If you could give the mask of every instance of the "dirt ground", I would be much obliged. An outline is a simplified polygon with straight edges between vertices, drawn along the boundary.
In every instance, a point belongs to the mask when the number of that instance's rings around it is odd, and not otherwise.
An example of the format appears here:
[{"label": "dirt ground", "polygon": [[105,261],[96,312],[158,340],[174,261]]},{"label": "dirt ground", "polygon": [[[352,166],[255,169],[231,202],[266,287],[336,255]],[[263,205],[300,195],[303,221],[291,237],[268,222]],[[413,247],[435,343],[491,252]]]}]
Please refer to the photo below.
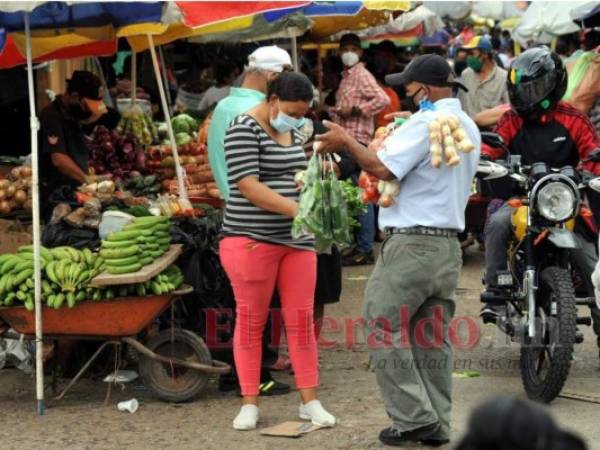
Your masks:
[{"label": "dirt ground", "polygon": [[[322,385],[321,398],[325,406],[339,417],[340,423],[335,429],[317,431],[296,439],[265,437],[257,431],[235,432],[230,423],[240,407],[236,394],[219,392],[213,379],[197,401],[181,405],[169,404],[154,400],[138,381],[114,389],[108,406],[103,405],[106,388],[104,383],[85,380],[74,389],[64,401],[50,405],[45,415],[39,418],[35,411],[33,378],[12,369],[0,371],[0,445],[2,449],[36,450],[41,449],[260,449],[383,449],[377,438],[379,431],[389,425],[373,374],[367,368],[368,354],[358,332],[355,348],[345,348],[341,333],[325,333],[326,339],[341,342],[339,347],[320,351]],[[519,373],[517,369],[518,347],[498,344],[500,338],[493,327],[480,326],[481,337],[474,348],[456,351],[456,369],[476,371],[482,376],[474,378],[454,378],[452,437],[455,444],[465,430],[470,411],[490,395],[512,394],[524,397]],[[547,409],[559,423],[585,437],[590,449],[600,449],[599,404],[559,397]],[[585,343],[578,346],[573,367],[564,393],[593,396],[600,402],[600,383],[598,367],[598,355],[591,328],[585,328]],[[457,299],[457,316],[474,318],[478,326],[479,294],[483,255],[473,247],[466,257]],[[327,309],[326,314],[339,320],[359,318],[364,287],[371,268],[345,269],[343,298],[340,303]],[[261,404],[260,428],[295,419],[299,401],[297,395],[293,392],[286,396],[264,399]],[[141,401],[141,406],[135,414],[117,412],[116,403],[133,397]],[[290,375],[280,373],[278,380],[294,383]],[[444,448],[454,448],[452,443]]]}]

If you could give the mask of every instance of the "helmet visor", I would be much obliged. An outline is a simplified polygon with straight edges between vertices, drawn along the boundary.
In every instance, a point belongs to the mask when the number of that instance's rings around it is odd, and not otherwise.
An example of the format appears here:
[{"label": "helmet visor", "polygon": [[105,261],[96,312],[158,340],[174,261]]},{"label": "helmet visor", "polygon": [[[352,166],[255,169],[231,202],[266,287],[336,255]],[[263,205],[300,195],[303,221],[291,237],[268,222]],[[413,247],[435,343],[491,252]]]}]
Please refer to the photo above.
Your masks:
[{"label": "helmet visor", "polygon": [[523,81],[515,83],[509,79],[509,93],[511,102],[516,109],[527,109],[533,107],[550,95],[555,87],[556,83],[556,77],[554,73],[548,73],[541,77],[530,81]]}]

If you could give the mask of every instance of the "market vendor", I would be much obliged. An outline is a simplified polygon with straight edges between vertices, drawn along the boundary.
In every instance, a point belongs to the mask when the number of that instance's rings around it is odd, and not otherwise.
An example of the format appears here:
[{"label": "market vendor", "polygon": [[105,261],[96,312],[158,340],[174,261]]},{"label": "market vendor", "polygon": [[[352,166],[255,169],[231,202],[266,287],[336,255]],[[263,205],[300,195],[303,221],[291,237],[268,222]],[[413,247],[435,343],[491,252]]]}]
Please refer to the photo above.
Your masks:
[{"label": "market vendor", "polygon": [[67,83],[66,93],[60,95],[39,113],[40,127],[39,138],[41,153],[40,160],[41,192],[43,196],[41,204],[45,206],[42,212],[43,216],[48,217],[55,203],[65,196],[60,193],[66,190],[73,189],[83,183],[88,172],[88,163],[89,151],[85,142],[85,135],[82,127],[87,123],[97,120],[107,110],[103,102],[103,88],[100,79],[92,73],[87,71],[75,71]]}]

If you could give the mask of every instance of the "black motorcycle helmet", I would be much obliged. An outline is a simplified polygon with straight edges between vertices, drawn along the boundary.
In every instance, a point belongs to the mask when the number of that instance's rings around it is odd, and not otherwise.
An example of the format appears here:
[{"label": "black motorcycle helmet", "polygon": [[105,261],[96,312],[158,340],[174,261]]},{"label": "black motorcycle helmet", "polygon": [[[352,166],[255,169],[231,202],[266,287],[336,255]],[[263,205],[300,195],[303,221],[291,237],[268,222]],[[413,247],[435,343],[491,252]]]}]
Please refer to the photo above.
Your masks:
[{"label": "black motorcycle helmet", "polygon": [[551,51],[548,47],[542,46],[529,49],[516,58],[511,64],[507,79],[509,97],[512,105],[519,114],[526,118],[538,118],[555,107],[565,93],[567,86],[567,72],[559,56]]}]

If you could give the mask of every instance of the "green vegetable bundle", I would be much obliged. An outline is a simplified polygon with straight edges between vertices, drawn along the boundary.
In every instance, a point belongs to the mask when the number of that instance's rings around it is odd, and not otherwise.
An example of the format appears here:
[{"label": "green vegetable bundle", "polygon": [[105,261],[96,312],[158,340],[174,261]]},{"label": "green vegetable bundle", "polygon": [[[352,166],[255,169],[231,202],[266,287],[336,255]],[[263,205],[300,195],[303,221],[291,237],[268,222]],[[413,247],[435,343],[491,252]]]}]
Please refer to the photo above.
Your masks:
[{"label": "green vegetable bundle", "polygon": [[360,223],[357,221],[358,216],[367,212],[367,205],[362,198],[362,190],[351,182],[344,180],[340,180],[339,182],[341,186],[344,199],[347,207],[349,226],[351,230],[360,227]]},{"label": "green vegetable bundle", "polygon": [[122,274],[136,272],[144,266],[152,263],[169,249],[171,241],[170,232],[170,223],[168,218],[163,216],[146,216],[144,217],[137,217],[121,231],[109,234],[102,243],[100,255],[105,260],[107,271],[112,274]]},{"label": "green vegetable bundle", "polygon": [[[342,186],[333,171],[329,171],[327,175],[323,176],[323,161],[321,155],[313,155],[301,180],[303,184],[300,196],[298,213],[292,225],[292,236],[296,238],[308,234],[315,236],[317,251],[322,251],[335,243],[349,243],[351,239],[350,226],[347,207],[344,199]],[[325,163],[331,164],[331,160]]]}]

